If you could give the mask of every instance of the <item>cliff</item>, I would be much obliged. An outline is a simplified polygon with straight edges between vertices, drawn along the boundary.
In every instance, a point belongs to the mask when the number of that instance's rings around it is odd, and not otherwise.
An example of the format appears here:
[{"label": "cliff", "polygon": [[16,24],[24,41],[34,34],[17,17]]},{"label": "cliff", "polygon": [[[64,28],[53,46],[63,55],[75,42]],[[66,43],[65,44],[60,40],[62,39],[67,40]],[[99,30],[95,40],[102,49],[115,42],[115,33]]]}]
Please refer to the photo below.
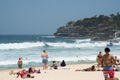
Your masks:
[{"label": "cliff", "polygon": [[104,40],[113,39],[114,37],[114,33],[120,30],[120,15],[118,12],[115,16],[115,14],[111,14],[110,16],[100,15],[98,16],[94,16],[90,18],[86,18],[75,21],[71,21],[66,24],[65,26],[59,27],[55,33],[53,34],[57,37],[77,37],[88,38],[92,38],[94,40]]}]

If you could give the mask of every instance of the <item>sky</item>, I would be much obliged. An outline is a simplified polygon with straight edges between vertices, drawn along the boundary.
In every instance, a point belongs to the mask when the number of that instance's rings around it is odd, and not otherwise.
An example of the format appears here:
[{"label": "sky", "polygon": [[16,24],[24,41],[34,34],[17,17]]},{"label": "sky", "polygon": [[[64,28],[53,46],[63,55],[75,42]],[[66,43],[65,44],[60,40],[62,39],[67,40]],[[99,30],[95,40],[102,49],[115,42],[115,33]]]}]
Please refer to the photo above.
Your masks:
[{"label": "sky", "polygon": [[92,17],[96,15],[104,15],[117,14],[118,11],[120,14],[120,0],[0,0],[0,35],[9,34],[9,35],[12,34],[46,34],[51,35],[55,33],[59,27],[66,25],[69,21],[76,21],[80,19],[88,18]]}]

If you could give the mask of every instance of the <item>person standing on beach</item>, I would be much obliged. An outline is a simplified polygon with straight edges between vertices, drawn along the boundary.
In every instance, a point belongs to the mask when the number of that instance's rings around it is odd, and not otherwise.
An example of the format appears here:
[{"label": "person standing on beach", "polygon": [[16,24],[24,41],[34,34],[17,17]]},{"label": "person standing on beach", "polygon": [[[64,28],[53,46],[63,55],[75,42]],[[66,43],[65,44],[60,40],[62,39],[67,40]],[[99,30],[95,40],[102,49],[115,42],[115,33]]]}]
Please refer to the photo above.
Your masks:
[{"label": "person standing on beach", "polygon": [[109,80],[106,78],[108,78],[108,74],[110,78],[114,78],[114,75],[113,64],[115,60],[113,56],[109,53],[110,51],[110,49],[108,48],[106,48],[104,49],[105,53],[102,58],[102,60],[103,72],[105,79],[105,80]]},{"label": "person standing on beach", "polygon": [[43,65],[43,70],[48,68],[48,55],[44,49],[43,52],[41,56]]},{"label": "person standing on beach", "polygon": [[97,62],[97,66],[100,67],[101,67],[102,63],[101,64],[102,60],[102,53],[101,50],[97,56],[96,60]]},{"label": "person standing on beach", "polygon": [[22,68],[22,64],[23,64],[22,58],[19,58],[17,62],[18,68],[22,69],[20,68]]}]

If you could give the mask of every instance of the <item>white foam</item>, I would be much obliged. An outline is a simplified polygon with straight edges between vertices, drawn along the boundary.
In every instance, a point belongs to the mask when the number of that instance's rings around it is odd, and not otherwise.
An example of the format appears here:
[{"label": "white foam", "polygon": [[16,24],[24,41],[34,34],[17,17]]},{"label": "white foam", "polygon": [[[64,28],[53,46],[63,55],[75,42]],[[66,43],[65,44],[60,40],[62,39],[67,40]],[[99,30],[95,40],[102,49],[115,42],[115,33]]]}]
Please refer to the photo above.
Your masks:
[{"label": "white foam", "polygon": [[[45,46],[52,47],[61,48],[59,47],[64,48],[84,48],[99,47],[103,47],[107,46],[108,42],[106,41],[93,41],[95,42],[91,41],[89,40],[91,39],[85,39],[85,41],[83,40],[78,40],[74,42],[70,43],[66,42],[30,42],[16,43],[1,43],[0,45],[0,49],[19,49],[30,48],[37,47],[41,47]],[[113,43],[114,45],[118,45],[119,47],[120,43],[120,42],[118,43]]]},{"label": "white foam", "polygon": [[0,44],[0,49],[21,49],[35,47],[39,47],[44,46],[44,43],[42,42],[25,42],[21,43],[4,43]]},{"label": "white foam", "polygon": [[89,42],[75,43],[59,42],[24,42],[22,43],[4,43],[0,44],[0,49],[22,49],[27,48],[38,47],[42,47],[46,45],[47,44],[49,46],[56,47],[69,48],[77,48],[90,47],[102,47],[107,45],[107,42]]},{"label": "white foam", "polygon": [[74,42],[77,43],[88,42],[92,41],[90,40],[92,39],[78,39]]}]

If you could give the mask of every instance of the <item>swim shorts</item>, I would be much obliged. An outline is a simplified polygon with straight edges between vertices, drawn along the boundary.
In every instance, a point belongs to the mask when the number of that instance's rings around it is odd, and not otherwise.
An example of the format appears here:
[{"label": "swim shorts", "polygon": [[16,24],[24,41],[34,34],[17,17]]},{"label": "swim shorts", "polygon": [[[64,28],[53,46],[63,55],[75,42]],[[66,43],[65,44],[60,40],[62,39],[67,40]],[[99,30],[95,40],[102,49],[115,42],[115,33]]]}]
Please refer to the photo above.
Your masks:
[{"label": "swim shorts", "polygon": [[48,62],[48,59],[47,58],[43,58],[42,60],[42,64],[43,62],[44,64]]},{"label": "swim shorts", "polygon": [[105,79],[109,74],[110,79],[111,78],[115,77],[114,76],[114,71],[112,66],[105,66],[104,69],[104,75]]}]

